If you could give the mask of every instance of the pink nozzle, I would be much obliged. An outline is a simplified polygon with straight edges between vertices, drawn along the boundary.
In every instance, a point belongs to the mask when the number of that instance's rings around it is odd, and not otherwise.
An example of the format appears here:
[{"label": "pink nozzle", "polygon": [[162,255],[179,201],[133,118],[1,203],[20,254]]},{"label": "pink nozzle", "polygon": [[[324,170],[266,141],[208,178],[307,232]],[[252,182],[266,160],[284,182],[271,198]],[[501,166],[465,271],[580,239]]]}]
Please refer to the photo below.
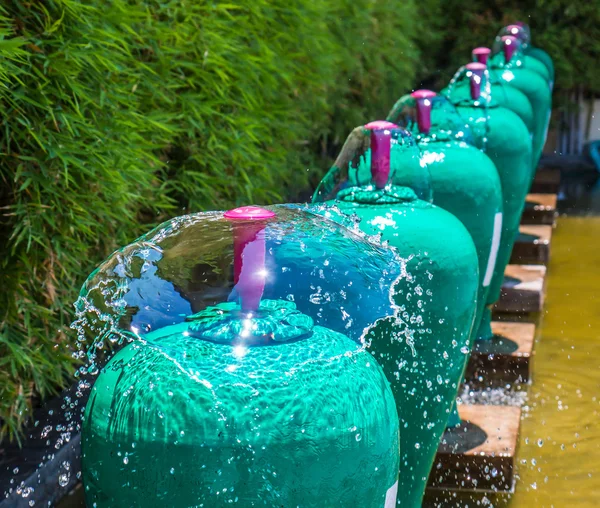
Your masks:
[{"label": "pink nozzle", "polygon": [[228,219],[242,219],[251,220],[266,219],[274,217],[275,213],[269,210],[255,206],[243,206],[228,211],[224,213],[224,217]]},{"label": "pink nozzle", "polygon": [[483,64],[487,64],[489,57],[491,53],[491,49],[486,47],[477,47],[472,50],[472,56],[474,61]]},{"label": "pink nozzle", "polygon": [[466,65],[465,68],[471,73],[469,77],[470,79],[470,90],[472,100],[477,100],[481,95],[481,86],[483,79],[484,74],[487,68],[485,64],[477,62],[473,62]]},{"label": "pink nozzle", "polygon": [[527,36],[523,27],[517,24],[513,24],[506,26],[506,30],[510,33],[510,35],[515,37],[520,40],[523,41]]},{"label": "pink nozzle", "polygon": [[519,42],[517,38],[511,35],[512,36],[503,36],[501,39],[503,46],[504,54],[506,63],[509,63],[519,46]]},{"label": "pink nozzle", "polygon": [[391,131],[392,130],[399,129],[398,125],[385,121],[374,121],[365,125],[365,128],[371,130],[371,171],[372,179],[377,189],[384,189],[388,182],[390,171]]},{"label": "pink nozzle", "polygon": [[265,266],[266,248],[264,230],[265,225],[263,221],[275,216],[275,212],[257,207],[250,206],[233,209],[225,213],[223,217],[236,221],[240,219],[240,223],[234,224],[233,230],[234,250],[234,284],[239,297],[242,310],[247,312],[257,310],[264,291],[266,271]]},{"label": "pink nozzle", "polygon": [[435,97],[437,95],[434,91],[424,89],[420,89],[415,91],[411,93],[411,96],[416,99],[422,99]]},{"label": "pink nozzle", "polygon": [[379,120],[368,123],[364,126],[366,129],[373,130],[396,129],[399,127],[395,124],[384,120]]},{"label": "pink nozzle", "polygon": [[437,95],[435,92],[428,90],[418,90],[410,94],[416,101],[417,124],[420,132],[424,134],[429,134],[431,127],[431,110],[432,104],[431,99]]}]

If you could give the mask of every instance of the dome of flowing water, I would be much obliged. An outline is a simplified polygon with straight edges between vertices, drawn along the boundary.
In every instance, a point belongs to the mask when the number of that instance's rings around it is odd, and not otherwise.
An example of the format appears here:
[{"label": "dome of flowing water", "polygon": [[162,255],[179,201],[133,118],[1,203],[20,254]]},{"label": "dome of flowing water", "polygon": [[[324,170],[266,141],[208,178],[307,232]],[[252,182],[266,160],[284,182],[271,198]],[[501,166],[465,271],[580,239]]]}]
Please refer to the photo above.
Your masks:
[{"label": "dome of flowing water", "polygon": [[[477,310],[473,335],[475,340],[485,305],[495,303],[487,298],[497,256],[502,228],[502,190],[496,168],[488,156],[474,146],[475,142],[470,128],[447,98],[427,90],[419,90],[399,99],[388,115],[388,119],[408,129],[415,139],[429,170],[434,203],[458,218],[469,232],[477,250],[480,280],[478,292]],[[395,175],[401,172],[400,167]]]},{"label": "dome of flowing water", "polygon": [[327,217],[344,223],[350,218],[358,219],[357,226],[364,234],[379,237],[404,259],[406,275],[389,287],[401,310],[402,322],[387,319],[379,320],[366,333],[366,344],[369,350],[381,364],[392,387],[400,420],[401,459],[398,498],[401,506],[420,506],[434,457],[455,399],[469,352],[469,339],[475,313],[478,273],[476,252],[469,233],[452,214],[432,204],[431,178],[413,138],[408,132],[389,122],[378,121],[353,129],[338,158],[317,189],[312,208]]},{"label": "dome of flowing water", "polygon": [[[474,137],[476,147],[484,151],[495,165],[501,183],[503,204],[502,231],[494,271],[489,287],[487,302],[492,303],[497,301],[500,295],[505,269],[509,261],[513,246],[516,239],[532,173],[532,143],[526,126],[516,113],[499,105],[495,98],[488,70],[485,64],[473,62],[459,69],[447,87],[445,94],[468,124]],[[478,338],[492,338],[491,323],[491,312],[489,308],[484,311]]]},{"label": "dome of flowing water", "polygon": [[[533,173],[537,167],[546,140],[552,108],[552,85],[549,77],[540,72],[539,67],[546,69],[544,65],[532,57],[527,57],[524,53],[521,42],[515,36],[502,36],[500,40],[500,45],[495,45],[496,52],[490,57],[490,67],[505,84],[522,92],[530,102],[533,114],[532,148],[533,160]],[[539,63],[536,68],[532,63]]]},{"label": "dome of flowing water", "polygon": [[392,392],[380,366],[361,344],[366,329],[379,319],[400,320],[389,289],[402,275],[403,263],[392,251],[367,242],[341,226],[294,207],[278,206],[267,209],[248,207],[227,212],[200,213],[171,220],[111,256],[85,283],[76,307],[83,365],[81,374],[94,376],[82,427],[83,477],[87,506],[219,506],[233,503],[243,506],[394,506],[399,459],[398,420]]},{"label": "dome of flowing water", "polygon": [[527,24],[517,22],[506,26],[501,29],[494,40],[493,49],[496,54],[502,52],[503,42],[503,37],[510,36],[515,37],[519,42],[523,50],[523,54],[522,58],[524,65],[530,68],[540,75],[548,82],[550,89],[553,89],[554,75],[554,67],[552,59],[544,50],[535,47],[531,45],[531,32]]},{"label": "dome of flowing water", "polygon": [[491,96],[497,105],[512,111],[522,120],[532,137],[535,126],[534,115],[531,103],[525,94],[520,90],[509,85],[502,77],[502,73],[490,68],[490,57],[492,53],[492,49],[485,47],[477,47],[472,50],[472,54],[473,62],[482,64],[487,67]]}]

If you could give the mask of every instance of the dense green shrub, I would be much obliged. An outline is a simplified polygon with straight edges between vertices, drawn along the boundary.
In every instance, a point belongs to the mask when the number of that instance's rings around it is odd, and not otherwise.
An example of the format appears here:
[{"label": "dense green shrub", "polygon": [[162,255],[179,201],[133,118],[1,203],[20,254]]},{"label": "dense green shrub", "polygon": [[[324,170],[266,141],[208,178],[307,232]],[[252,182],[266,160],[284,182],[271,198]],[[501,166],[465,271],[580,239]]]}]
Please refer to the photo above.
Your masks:
[{"label": "dense green shrub", "polygon": [[327,167],[326,161],[315,165],[313,153],[340,140],[357,124],[385,114],[396,97],[411,86],[416,56],[414,3],[409,0],[391,5],[383,0],[240,0],[233,2],[190,0],[35,0],[25,1],[5,0],[0,7],[0,303],[0,436],[15,434],[28,414],[33,396],[51,394],[64,383],[74,368],[70,354],[72,304],[86,275],[116,246],[126,243],[166,216],[251,202],[264,203],[287,199],[310,181],[306,167]]},{"label": "dense green shrub", "polygon": [[555,61],[556,87],[560,90],[569,90],[578,86],[591,93],[600,93],[600,68],[598,64],[600,57],[600,4],[596,1],[568,0],[476,0],[469,2],[454,0],[425,0],[421,5],[424,18],[428,23],[434,36],[429,47],[429,59],[437,64],[438,84],[445,84],[459,66],[469,61],[471,49],[478,46],[489,46],[501,27],[516,21],[523,21],[530,25],[533,44],[546,50]]}]

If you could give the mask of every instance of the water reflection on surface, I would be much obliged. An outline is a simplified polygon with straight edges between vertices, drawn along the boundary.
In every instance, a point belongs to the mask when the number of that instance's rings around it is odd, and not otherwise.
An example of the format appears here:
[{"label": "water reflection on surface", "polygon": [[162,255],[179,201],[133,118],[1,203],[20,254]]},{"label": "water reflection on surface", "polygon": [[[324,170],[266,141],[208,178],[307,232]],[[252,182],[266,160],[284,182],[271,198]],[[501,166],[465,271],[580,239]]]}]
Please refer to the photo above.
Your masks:
[{"label": "water reflection on surface", "polygon": [[[597,507],[600,501],[600,428],[598,421],[600,405],[600,330],[597,325],[600,315],[600,274],[598,270],[600,263],[600,217],[560,217],[552,242],[552,254],[547,282],[547,293],[540,339],[536,345],[534,376],[521,429],[517,489],[510,503],[510,508],[541,507]],[[587,196],[594,205],[600,201],[600,192],[596,191],[595,198]]]}]

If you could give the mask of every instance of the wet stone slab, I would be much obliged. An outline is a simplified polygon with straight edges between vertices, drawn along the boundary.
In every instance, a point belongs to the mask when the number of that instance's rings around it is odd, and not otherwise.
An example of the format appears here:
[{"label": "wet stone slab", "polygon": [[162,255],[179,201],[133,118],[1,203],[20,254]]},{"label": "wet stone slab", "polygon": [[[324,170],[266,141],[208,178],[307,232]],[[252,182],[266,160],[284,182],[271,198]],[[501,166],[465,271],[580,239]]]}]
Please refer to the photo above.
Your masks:
[{"label": "wet stone slab", "polygon": [[502,286],[500,298],[494,308],[494,312],[505,313],[531,313],[540,312],[543,308],[545,285],[546,267],[542,265],[508,265],[505,272],[505,278]]},{"label": "wet stone slab", "polygon": [[550,246],[553,228],[548,225],[521,225],[519,229],[519,234],[514,245],[510,262],[514,264],[547,264],[550,258]]},{"label": "wet stone slab", "polygon": [[493,339],[476,341],[465,375],[467,382],[473,386],[504,386],[508,384],[523,384],[529,382],[530,376],[536,326],[532,323],[510,322],[503,322],[493,321],[492,325]]},{"label": "wet stone slab", "polygon": [[511,492],[514,488],[514,476],[515,460],[520,422],[521,408],[512,406],[480,405],[461,405],[458,410],[462,420],[461,425],[446,432],[439,447],[430,477],[428,490],[457,490],[497,492]]},{"label": "wet stone slab", "polygon": [[527,195],[525,207],[521,220],[521,224],[526,225],[548,225],[552,226],[555,224],[557,215],[557,195],[555,194],[532,193]]}]

